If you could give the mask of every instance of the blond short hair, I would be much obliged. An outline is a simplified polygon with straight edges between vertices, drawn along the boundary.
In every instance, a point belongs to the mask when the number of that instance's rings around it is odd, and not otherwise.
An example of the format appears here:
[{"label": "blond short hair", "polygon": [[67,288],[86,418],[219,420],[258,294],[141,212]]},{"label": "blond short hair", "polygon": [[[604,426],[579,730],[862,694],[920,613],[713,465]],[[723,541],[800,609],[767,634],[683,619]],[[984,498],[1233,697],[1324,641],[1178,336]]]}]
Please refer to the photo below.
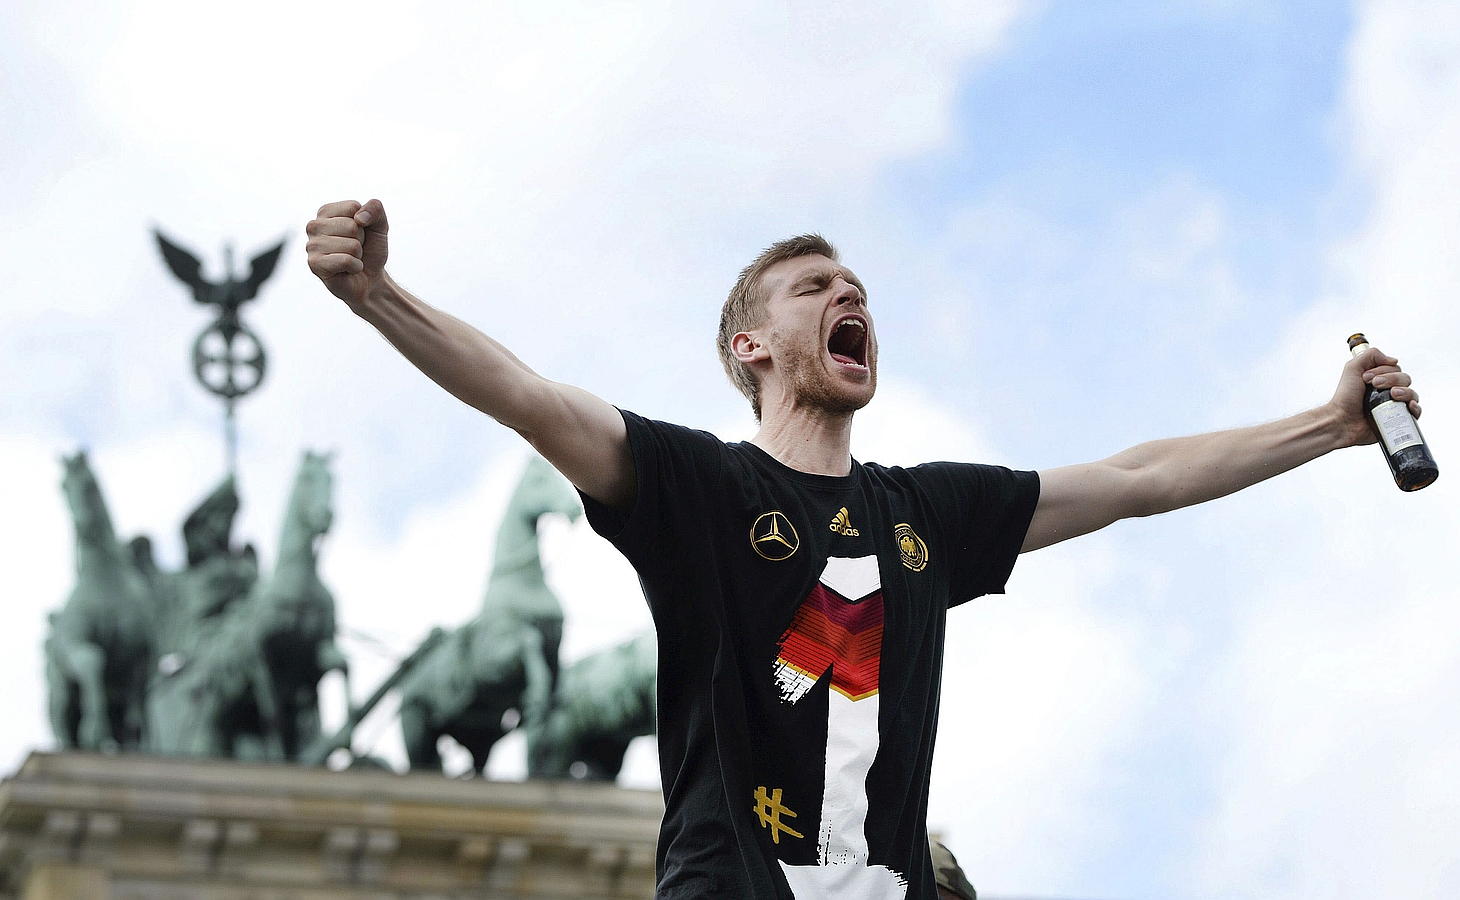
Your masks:
[{"label": "blond short hair", "polygon": [[756,377],[749,367],[735,358],[731,348],[731,340],[735,334],[754,328],[763,321],[768,298],[759,282],[765,271],[779,262],[809,255],[822,255],[836,262],[839,258],[835,247],[819,234],[803,234],[776,242],[766,249],[740,273],[722,308],[716,343],[720,359],[730,381],[750,402],[757,422],[761,419],[760,387]]}]

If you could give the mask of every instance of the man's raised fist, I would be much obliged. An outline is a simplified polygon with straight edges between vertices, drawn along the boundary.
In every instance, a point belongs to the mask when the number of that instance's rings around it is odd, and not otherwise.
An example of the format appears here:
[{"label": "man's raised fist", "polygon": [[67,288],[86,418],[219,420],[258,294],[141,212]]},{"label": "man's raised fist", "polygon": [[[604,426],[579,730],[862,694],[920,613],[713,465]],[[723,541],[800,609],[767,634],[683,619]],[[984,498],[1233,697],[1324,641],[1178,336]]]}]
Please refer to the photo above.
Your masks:
[{"label": "man's raised fist", "polygon": [[363,205],[355,201],[342,201],[325,204],[305,228],[309,239],[306,245],[309,267],[334,295],[352,305],[363,301],[371,287],[382,279],[387,255],[388,222],[381,200],[372,199]]}]

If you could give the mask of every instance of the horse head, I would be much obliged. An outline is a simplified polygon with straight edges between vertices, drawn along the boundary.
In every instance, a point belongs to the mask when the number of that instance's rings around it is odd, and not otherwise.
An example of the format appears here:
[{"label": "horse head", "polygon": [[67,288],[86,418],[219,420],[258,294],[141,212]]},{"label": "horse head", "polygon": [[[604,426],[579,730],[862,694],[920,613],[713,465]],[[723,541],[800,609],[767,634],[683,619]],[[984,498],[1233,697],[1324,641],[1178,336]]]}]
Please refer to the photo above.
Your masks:
[{"label": "horse head", "polygon": [[584,513],[576,492],[568,481],[542,457],[534,454],[529,459],[525,470],[509,503],[508,516],[516,515],[535,522],[543,516],[553,514],[565,516],[572,522]]},{"label": "horse head", "polygon": [[92,543],[98,543],[112,537],[110,518],[97,480],[88,460],[87,451],[83,447],[73,456],[60,455],[60,460],[63,464],[62,491],[70,510],[78,537]]},{"label": "horse head", "polygon": [[296,477],[289,502],[289,519],[299,525],[310,539],[327,532],[332,525],[333,517],[332,499],[333,479],[329,466],[333,458],[333,451],[321,454],[305,449]]}]

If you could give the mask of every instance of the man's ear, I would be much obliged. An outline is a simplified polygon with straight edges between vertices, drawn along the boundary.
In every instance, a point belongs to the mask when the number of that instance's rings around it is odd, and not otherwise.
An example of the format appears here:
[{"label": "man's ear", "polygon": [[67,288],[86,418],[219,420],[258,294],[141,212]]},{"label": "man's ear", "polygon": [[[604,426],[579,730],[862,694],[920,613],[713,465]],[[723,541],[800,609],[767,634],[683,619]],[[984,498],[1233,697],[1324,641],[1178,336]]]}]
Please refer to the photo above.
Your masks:
[{"label": "man's ear", "polygon": [[743,364],[748,364],[769,359],[769,351],[760,341],[755,333],[749,332],[738,332],[731,339],[731,349],[733,356]]}]

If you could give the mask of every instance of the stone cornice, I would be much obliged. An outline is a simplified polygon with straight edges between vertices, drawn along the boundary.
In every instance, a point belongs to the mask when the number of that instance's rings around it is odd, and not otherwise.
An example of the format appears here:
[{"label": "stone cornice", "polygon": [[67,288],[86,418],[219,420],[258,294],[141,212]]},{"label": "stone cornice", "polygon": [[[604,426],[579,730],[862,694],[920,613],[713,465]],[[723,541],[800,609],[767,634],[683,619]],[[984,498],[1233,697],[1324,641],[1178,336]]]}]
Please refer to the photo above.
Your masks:
[{"label": "stone cornice", "polygon": [[110,897],[234,897],[243,887],[311,891],[309,897],[402,897],[432,890],[450,896],[618,898],[652,894],[654,849],[663,804],[658,793],[576,782],[505,782],[371,771],[334,772],[287,765],[152,757],[35,753],[0,788],[0,891],[33,894],[27,883],[60,869],[78,869],[106,879]]}]

